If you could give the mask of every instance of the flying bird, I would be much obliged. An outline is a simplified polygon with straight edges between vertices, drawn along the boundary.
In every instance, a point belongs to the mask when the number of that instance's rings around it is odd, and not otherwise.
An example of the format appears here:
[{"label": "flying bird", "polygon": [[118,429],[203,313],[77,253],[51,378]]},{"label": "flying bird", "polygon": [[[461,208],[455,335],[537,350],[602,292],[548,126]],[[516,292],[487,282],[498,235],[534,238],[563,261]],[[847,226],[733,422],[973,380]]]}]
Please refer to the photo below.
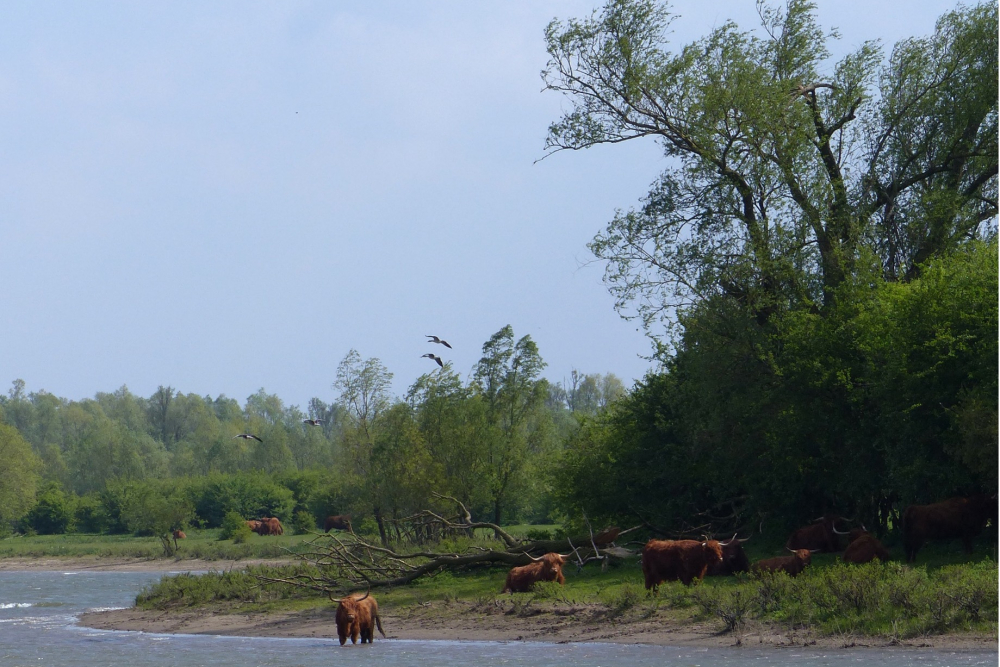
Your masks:
[{"label": "flying bird", "polygon": [[437,336],[430,335],[426,335],[426,337],[430,338],[429,342],[441,344],[450,349],[453,347],[445,340],[441,339]]},{"label": "flying bird", "polygon": [[440,357],[430,353],[422,355],[421,354],[421,358],[429,358],[436,362],[440,366],[443,368],[443,363]]},{"label": "flying bird", "polygon": [[257,436],[253,434],[246,433],[242,433],[237,435],[233,436],[234,439],[239,438],[247,440],[252,440],[250,439],[256,440],[263,443],[263,440]]},{"label": "flying bird", "polygon": [[325,420],[319,419],[305,419],[302,423],[307,424],[313,426],[320,426],[323,422]]}]

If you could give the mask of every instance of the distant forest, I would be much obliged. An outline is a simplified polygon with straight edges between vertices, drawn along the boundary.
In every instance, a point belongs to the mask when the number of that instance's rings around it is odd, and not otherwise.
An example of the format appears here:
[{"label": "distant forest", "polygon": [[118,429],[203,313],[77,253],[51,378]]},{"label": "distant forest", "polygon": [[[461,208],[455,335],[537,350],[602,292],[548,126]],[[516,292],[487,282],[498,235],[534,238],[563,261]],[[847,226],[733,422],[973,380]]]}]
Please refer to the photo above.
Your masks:
[{"label": "distant forest", "polygon": [[482,517],[498,521],[551,521],[554,513],[548,475],[566,440],[584,417],[596,415],[626,392],[616,376],[574,373],[558,386],[540,377],[545,364],[530,336],[516,339],[509,325],[490,338],[467,384],[448,366],[419,377],[402,398],[390,396],[391,372],[376,358],[365,359],[352,349],[340,364],[330,392],[338,396],[331,404],[314,397],[305,411],[261,390],[241,404],[233,398],[190,395],[162,385],[149,397],[136,396],[126,388],[73,402],[43,391],[29,392],[21,379],[0,399],[6,451],[15,451],[12,441],[23,439],[20,500],[10,503],[5,528],[47,533],[68,531],[156,533],[157,524],[219,526],[225,513],[232,510],[247,518],[272,515],[289,522],[301,511],[320,524],[326,515],[352,513],[362,525],[366,519],[384,532],[384,517],[398,518],[426,508],[433,493],[454,496]]}]

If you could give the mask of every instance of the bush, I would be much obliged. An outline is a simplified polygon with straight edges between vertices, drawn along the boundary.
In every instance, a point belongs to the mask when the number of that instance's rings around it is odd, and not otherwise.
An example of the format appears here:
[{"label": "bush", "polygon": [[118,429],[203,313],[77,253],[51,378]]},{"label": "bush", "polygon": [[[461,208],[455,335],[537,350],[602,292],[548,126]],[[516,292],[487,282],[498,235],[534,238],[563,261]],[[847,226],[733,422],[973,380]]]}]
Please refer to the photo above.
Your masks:
[{"label": "bush", "polygon": [[226,513],[223,519],[218,539],[220,540],[232,540],[236,544],[242,543],[248,540],[253,533],[243,517],[236,512],[231,511]]},{"label": "bush", "polygon": [[312,514],[308,511],[300,510],[295,513],[293,520],[293,528],[295,534],[305,534],[316,530],[316,523]]},{"label": "bush", "polygon": [[106,511],[99,498],[95,493],[77,497],[73,523],[74,529],[78,532],[95,534],[104,532],[108,529],[109,521]]},{"label": "bush", "polygon": [[291,518],[295,503],[292,491],[270,479],[265,473],[242,473],[234,475],[215,475],[207,479],[201,488],[193,493],[197,496],[195,502],[197,515],[210,527],[220,526],[226,513],[235,512],[244,517],[276,517],[286,524]]},{"label": "bush", "polygon": [[74,515],[74,500],[72,496],[64,492],[59,484],[54,482],[48,482],[37,496],[37,501],[35,505],[22,520],[23,528],[31,528],[38,534],[61,534],[67,532],[72,522]]}]

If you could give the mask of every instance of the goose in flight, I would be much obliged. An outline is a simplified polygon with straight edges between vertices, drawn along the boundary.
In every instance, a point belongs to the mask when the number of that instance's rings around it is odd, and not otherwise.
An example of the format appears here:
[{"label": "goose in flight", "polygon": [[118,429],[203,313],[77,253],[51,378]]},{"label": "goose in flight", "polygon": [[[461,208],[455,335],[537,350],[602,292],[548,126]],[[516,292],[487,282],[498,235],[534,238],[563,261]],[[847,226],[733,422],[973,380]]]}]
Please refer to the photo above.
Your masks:
[{"label": "goose in flight", "polygon": [[246,433],[242,433],[237,435],[233,436],[234,439],[239,438],[247,440],[256,440],[263,443],[263,440],[257,436],[253,434]]},{"label": "goose in flight", "polygon": [[440,366],[443,368],[443,363],[440,357],[430,353],[426,353],[428,354],[421,355],[421,358],[429,358],[436,362]]},{"label": "goose in flight", "polygon": [[304,419],[302,423],[313,426],[320,426],[325,420],[319,419]]},{"label": "goose in flight", "polygon": [[453,347],[445,340],[441,339],[437,336],[431,335],[424,335],[432,340],[427,341],[434,343],[441,344],[450,349]]}]

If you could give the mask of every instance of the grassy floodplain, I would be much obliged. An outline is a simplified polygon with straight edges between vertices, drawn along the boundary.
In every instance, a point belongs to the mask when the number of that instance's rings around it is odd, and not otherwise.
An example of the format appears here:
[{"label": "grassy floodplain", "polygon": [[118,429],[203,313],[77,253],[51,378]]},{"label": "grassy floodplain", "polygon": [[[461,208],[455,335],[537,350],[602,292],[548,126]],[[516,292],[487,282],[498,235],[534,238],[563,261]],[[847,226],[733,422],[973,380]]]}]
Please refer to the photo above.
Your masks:
[{"label": "grassy floodplain", "polygon": [[[997,633],[998,583],[995,545],[984,542],[973,556],[966,556],[957,545],[928,545],[915,566],[896,561],[855,566],[841,563],[837,554],[816,554],[812,566],[796,579],[781,575],[712,577],[690,588],[675,582],[663,584],[655,597],[646,594],[638,558],[623,560],[603,571],[592,563],[578,572],[572,564],[565,568],[566,585],[541,584],[532,593],[509,595],[500,593],[507,571],[506,567],[441,573],[404,587],[377,590],[379,604],[385,610],[419,609],[438,615],[441,623],[470,614],[518,618],[550,614],[591,622],[626,623],[651,620],[673,625],[708,624],[739,639],[748,630],[761,627],[837,636],[879,637],[891,642],[933,634],[970,632],[989,636]],[[215,613],[279,612],[329,608],[330,602],[318,592],[282,584],[262,583],[257,576],[280,577],[302,569],[317,577],[329,574],[299,563],[281,567],[254,566],[241,571],[167,577],[137,596],[138,608],[185,611],[201,609]],[[749,553],[752,560],[772,555],[773,550],[764,544]]]}]

